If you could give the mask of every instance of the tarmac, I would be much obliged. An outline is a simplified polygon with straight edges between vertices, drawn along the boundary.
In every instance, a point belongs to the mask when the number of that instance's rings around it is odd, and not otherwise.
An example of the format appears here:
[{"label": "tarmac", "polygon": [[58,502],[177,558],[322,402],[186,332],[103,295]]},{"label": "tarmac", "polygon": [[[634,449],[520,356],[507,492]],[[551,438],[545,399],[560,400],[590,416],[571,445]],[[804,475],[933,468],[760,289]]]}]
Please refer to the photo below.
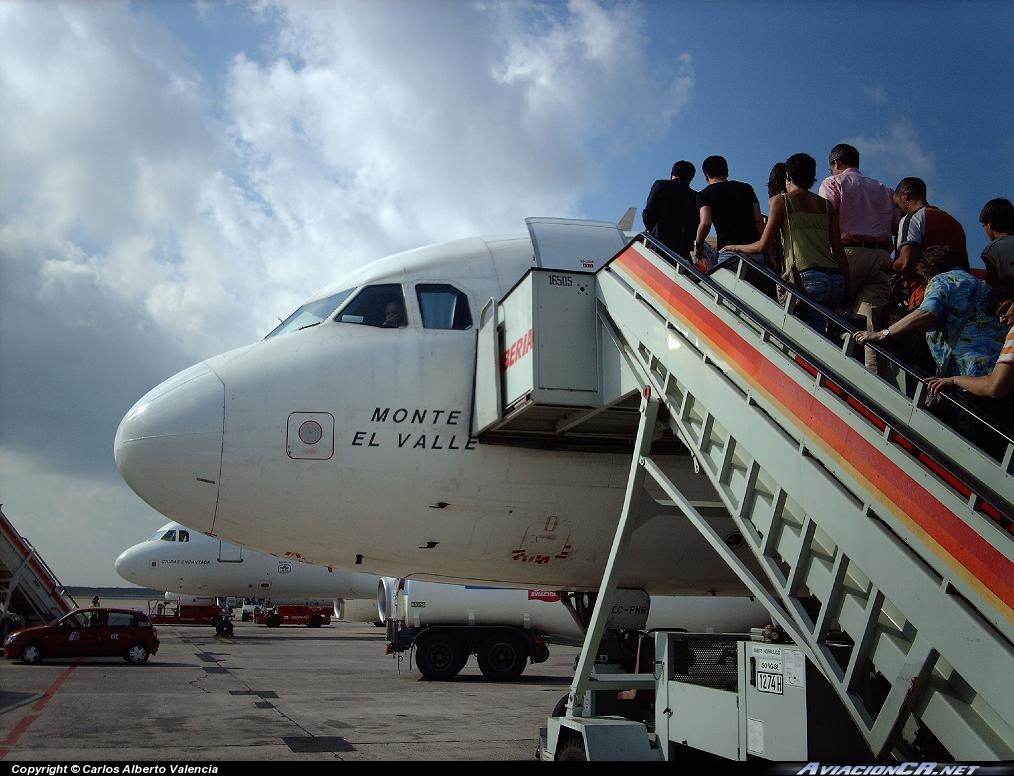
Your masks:
[{"label": "tarmac", "polygon": [[[529,666],[518,681],[493,683],[481,676],[473,656],[457,679],[447,682],[426,682],[409,660],[386,655],[384,629],[367,624],[336,623],[317,629],[296,626],[274,629],[236,620],[234,637],[221,639],[207,626],[158,626],[161,648],[145,665],[133,666],[118,658],[48,660],[35,667],[0,658],[0,761],[114,762],[120,764],[140,761],[181,762],[308,760],[363,761],[521,761],[535,758],[536,736],[559,699],[568,693],[578,648],[552,645],[548,662]],[[144,603],[103,601],[102,605],[144,608]]]}]

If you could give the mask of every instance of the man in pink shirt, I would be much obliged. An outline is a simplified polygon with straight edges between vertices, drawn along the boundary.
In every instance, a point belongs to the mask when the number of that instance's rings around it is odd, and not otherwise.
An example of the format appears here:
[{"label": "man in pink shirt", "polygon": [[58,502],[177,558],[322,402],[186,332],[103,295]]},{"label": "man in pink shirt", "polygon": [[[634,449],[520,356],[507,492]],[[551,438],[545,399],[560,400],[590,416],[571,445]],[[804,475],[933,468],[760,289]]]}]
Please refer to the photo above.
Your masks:
[{"label": "man in pink shirt", "polygon": [[[882,327],[882,316],[890,295],[890,251],[899,216],[894,204],[892,190],[876,180],[863,175],[859,172],[860,155],[856,148],[847,144],[838,144],[829,153],[829,166],[832,174],[821,183],[818,193],[838,209],[842,243],[849,266],[852,311],[865,317],[867,332],[879,331]],[[878,368],[875,351],[867,347],[864,354],[866,367],[873,372]]]}]

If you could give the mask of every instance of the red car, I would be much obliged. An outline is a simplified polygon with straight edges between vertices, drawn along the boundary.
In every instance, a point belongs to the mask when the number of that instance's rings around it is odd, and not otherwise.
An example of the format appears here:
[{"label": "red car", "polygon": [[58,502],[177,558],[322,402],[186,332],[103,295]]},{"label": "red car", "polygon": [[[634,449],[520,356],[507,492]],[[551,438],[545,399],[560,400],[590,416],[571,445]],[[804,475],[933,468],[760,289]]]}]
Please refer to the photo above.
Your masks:
[{"label": "red car", "polygon": [[20,658],[25,664],[37,664],[46,658],[122,656],[128,663],[141,664],[158,651],[159,643],[157,631],[145,613],[129,609],[89,608],[73,610],[52,625],[25,628],[9,634],[4,642],[4,652],[7,658]]}]

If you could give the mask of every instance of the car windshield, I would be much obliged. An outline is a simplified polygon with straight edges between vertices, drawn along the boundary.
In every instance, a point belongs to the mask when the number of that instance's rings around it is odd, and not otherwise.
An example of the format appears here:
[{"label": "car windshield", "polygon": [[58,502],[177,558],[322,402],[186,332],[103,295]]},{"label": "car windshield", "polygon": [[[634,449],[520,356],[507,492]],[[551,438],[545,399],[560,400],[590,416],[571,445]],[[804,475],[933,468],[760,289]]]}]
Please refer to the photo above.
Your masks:
[{"label": "car windshield", "polygon": [[299,308],[278,326],[266,335],[265,339],[289,332],[295,331],[319,324],[323,320],[336,310],[345,299],[355,290],[350,288],[333,295],[309,303]]}]

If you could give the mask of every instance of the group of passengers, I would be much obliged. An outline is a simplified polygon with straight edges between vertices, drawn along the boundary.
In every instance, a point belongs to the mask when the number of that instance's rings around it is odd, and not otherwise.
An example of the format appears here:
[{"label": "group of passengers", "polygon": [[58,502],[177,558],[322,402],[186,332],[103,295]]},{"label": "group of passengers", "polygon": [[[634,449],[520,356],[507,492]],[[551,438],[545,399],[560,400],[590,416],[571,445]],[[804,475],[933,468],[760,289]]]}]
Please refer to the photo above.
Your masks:
[{"label": "group of passengers", "polygon": [[[932,400],[944,388],[993,400],[984,405],[986,412],[1013,427],[1010,399],[1014,398],[1014,206],[1009,199],[991,199],[978,216],[990,242],[982,254],[985,272],[970,269],[964,230],[953,216],[927,203],[926,182],[916,177],[904,177],[893,190],[859,171],[859,150],[841,143],[829,151],[829,173],[815,194],[811,190],[817,178],[815,158],[802,152],[774,165],[768,183],[768,215],[764,217],[752,185],[730,179],[726,159],[709,155],[701,165],[708,186],[698,192],[689,187],[697,170],[688,160],[675,163],[669,180],[655,181],[642,214],[646,230],[673,251],[708,271],[736,252],[778,273],[803,296],[795,304],[795,315],[817,330],[826,331],[827,319],[823,308],[848,315],[859,324],[855,342],[874,343],[930,376],[926,389]],[[885,375],[886,369],[874,348],[865,347],[865,367]],[[714,225],[717,250],[705,241]],[[774,281],[756,283],[765,291],[773,291]]]}]

